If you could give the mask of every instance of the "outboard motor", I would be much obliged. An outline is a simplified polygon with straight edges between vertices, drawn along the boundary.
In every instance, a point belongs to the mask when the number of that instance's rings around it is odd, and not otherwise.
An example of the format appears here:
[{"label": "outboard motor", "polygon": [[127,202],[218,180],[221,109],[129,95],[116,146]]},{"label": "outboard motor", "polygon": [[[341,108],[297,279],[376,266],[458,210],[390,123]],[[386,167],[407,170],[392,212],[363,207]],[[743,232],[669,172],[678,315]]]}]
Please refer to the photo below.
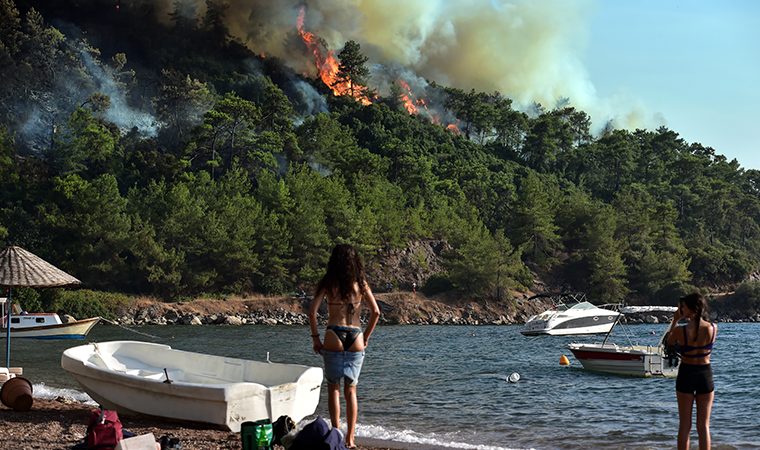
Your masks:
[{"label": "outboard motor", "polygon": [[672,345],[665,344],[666,356],[668,360],[669,367],[677,367],[680,361],[680,346],[676,343]]}]

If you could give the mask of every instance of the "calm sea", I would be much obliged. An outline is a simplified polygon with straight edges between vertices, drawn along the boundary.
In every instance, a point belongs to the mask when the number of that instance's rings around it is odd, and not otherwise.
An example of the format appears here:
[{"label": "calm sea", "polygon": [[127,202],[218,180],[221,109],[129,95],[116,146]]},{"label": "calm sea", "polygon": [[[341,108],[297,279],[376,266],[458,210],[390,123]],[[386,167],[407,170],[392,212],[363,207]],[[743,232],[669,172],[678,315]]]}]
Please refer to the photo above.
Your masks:
[{"label": "calm sea", "polygon": [[[358,389],[360,403],[357,436],[436,446],[466,449],[674,449],[678,422],[674,378],[647,379],[586,372],[565,347],[570,341],[599,342],[604,336],[564,337],[560,336],[522,337],[519,326],[382,326],[372,335]],[[36,397],[47,398],[62,394],[87,399],[72,377],[60,368],[61,351],[86,342],[113,340],[138,340],[164,343],[178,349],[264,361],[268,352],[272,361],[322,366],[322,359],[312,353],[308,326],[283,326],[163,326],[124,327],[97,325],[85,341],[11,340],[11,366],[22,366],[26,378],[33,382]],[[760,324],[719,324],[719,334],[712,357],[716,390],[711,422],[713,449],[760,449],[760,355],[750,349],[760,333]],[[656,342],[666,325],[632,325],[633,341],[644,344]],[[316,414],[328,418],[325,386]],[[610,340],[620,344],[628,343],[626,337],[617,331]],[[570,366],[558,365],[563,353],[570,359]],[[508,382],[509,375],[516,372],[521,376],[517,383]],[[691,441],[696,446],[696,430]]]}]

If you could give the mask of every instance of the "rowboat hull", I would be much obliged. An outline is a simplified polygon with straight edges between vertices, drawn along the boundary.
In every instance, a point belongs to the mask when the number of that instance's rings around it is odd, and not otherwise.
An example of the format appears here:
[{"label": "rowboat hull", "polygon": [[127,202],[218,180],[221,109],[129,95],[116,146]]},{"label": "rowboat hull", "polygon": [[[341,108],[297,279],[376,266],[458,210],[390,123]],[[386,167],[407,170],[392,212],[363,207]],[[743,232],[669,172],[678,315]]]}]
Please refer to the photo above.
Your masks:
[{"label": "rowboat hull", "polygon": [[318,403],[323,376],[322,368],[245,360],[176,350],[166,345],[131,341],[113,341],[70,348],[62,354],[61,364],[93,399],[105,408],[124,414],[139,414],[186,422],[192,422],[239,433],[242,422],[268,419],[273,421],[285,414],[296,422],[315,411]]}]

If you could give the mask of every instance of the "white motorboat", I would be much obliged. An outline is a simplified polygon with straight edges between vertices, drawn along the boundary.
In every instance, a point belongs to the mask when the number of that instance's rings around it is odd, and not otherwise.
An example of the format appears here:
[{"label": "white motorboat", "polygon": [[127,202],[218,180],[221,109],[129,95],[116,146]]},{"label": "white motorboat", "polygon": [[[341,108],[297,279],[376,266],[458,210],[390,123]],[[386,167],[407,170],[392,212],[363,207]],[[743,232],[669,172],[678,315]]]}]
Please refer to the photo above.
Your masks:
[{"label": "white motorboat", "polygon": [[126,415],[140,414],[174,420],[198,423],[239,433],[242,422],[268,419],[274,421],[285,414],[296,422],[315,411],[319,401],[323,372],[321,368],[298,365],[254,361],[176,350],[167,345],[133,341],[112,341],[78,346],[64,350],[60,363],[90,396],[103,407]]},{"label": "white motorboat", "polygon": [[616,311],[598,307],[585,300],[585,293],[564,293],[551,295],[547,294],[538,296],[549,296],[553,302],[553,307],[537,315],[530,317],[520,332],[524,335],[530,336],[543,335],[561,335],[594,334],[608,333],[621,314]]},{"label": "white motorboat", "polygon": [[[63,323],[58,315],[54,313],[28,313],[21,311],[16,303],[11,312],[10,338],[62,339],[84,339],[89,332],[99,321],[100,317],[85,319],[71,322]],[[7,316],[5,312],[6,298],[0,298],[0,306],[2,310],[2,319],[0,326],[1,337],[7,337]]]},{"label": "white motorboat", "polygon": [[[670,328],[668,329],[655,345],[634,345],[627,334],[629,345],[622,346],[607,342],[609,335],[600,343],[570,343],[567,347],[582,365],[584,369],[615,374],[645,377],[673,377],[677,375],[679,359],[676,353],[668,351],[664,342],[665,337]],[[622,309],[621,314],[659,311],[670,312],[676,311],[676,307],[655,306],[643,307],[628,306]]]}]

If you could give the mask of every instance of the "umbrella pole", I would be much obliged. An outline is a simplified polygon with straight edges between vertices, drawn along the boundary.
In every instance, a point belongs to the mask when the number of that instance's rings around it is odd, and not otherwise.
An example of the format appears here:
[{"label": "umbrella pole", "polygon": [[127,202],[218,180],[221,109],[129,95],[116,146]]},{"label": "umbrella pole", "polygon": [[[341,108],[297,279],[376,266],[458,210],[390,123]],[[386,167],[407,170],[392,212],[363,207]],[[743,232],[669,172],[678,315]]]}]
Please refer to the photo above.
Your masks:
[{"label": "umbrella pole", "polygon": [[10,369],[10,362],[9,364],[10,354],[10,343],[11,335],[10,337],[11,321],[11,314],[12,288],[8,288],[8,299],[6,303],[7,311],[7,319],[6,323],[7,335],[6,363],[6,368]]}]

